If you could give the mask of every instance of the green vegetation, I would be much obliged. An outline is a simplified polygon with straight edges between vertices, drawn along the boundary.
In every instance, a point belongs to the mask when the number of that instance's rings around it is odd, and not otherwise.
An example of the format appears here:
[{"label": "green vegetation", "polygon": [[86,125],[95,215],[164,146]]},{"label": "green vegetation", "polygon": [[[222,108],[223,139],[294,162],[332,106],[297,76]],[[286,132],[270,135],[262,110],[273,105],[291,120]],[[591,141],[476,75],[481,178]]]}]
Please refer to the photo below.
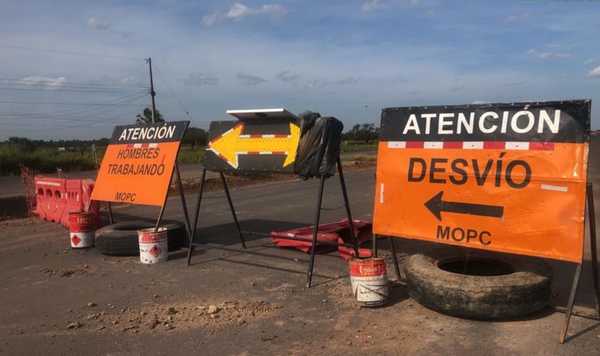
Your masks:
[{"label": "green vegetation", "polygon": [[44,173],[56,172],[58,168],[67,171],[74,171],[95,169],[95,164],[92,149],[85,151],[59,151],[54,147],[45,147],[35,148],[31,150],[24,150],[18,146],[9,144],[0,144],[0,175],[16,175],[20,173],[20,166],[21,164],[32,169],[37,172]]},{"label": "green vegetation", "polygon": [[[30,140],[26,138],[11,137],[7,142],[0,142],[0,175],[19,175],[21,164],[39,173],[55,173],[59,169],[65,172],[97,169],[94,157],[93,147],[96,148],[97,161],[101,161],[108,139],[92,140],[47,141],[35,140]],[[343,139],[340,152],[347,153],[376,152],[378,131],[373,124],[356,125],[350,130],[343,134]],[[201,162],[205,152],[205,147],[208,142],[208,135],[206,131],[200,128],[190,127],[184,137],[180,151],[178,161],[184,164],[192,164]],[[140,117],[146,117],[149,113],[145,111]]]}]

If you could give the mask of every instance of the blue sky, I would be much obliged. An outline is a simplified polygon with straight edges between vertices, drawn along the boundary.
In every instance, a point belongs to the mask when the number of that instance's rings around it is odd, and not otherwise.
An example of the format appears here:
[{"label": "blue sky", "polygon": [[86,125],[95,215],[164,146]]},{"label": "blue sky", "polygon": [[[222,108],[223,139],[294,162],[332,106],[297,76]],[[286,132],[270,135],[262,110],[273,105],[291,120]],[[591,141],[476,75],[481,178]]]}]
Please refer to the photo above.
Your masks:
[{"label": "blue sky", "polygon": [[285,107],[297,113],[308,109],[338,117],[349,127],[355,123],[378,122],[381,109],[388,106],[427,105],[593,98],[593,128],[600,128],[600,1],[450,1],[432,0],[280,1],[192,1],[180,0],[134,1],[21,1],[3,0],[0,17],[0,140],[14,135],[36,138],[92,138],[109,136],[114,125],[131,123],[148,102],[145,57],[152,57],[155,74],[158,107],[168,120],[192,119],[192,125],[206,128],[209,121],[228,118],[224,110],[236,108]]}]

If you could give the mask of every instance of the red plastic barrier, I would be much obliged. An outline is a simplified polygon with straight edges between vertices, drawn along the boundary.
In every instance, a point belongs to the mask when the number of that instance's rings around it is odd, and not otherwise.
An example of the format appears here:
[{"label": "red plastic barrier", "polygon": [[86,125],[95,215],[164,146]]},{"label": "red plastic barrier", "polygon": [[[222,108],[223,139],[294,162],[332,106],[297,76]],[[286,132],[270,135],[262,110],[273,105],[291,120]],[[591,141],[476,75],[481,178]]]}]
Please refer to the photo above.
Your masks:
[{"label": "red plastic barrier", "polygon": [[[319,225],[319,230],[317,236],[317,252],[322,253],[329,252],[337,249],[339,254],[343,259],[348,260],[354,255],[353,242],[350,232],[349,220],[345,219],[337,222]],[[284,231],[272,231],[271,236],[274,243],[277,247],[294,248],[306,253],[309,252],[312,246],[312,226],[298,228]],[[372,226],[370,222],[361,220],[354,220],[353,224],[359,240],[359,246],[371,240],[372,234]],[[359,253],[361,257],[371,257],[371,250],[366,248],[359,248]]]},{"label": "red plastic barrier", "polygon": [[62,178],[55,178],[40,176],[36,176],[34,179],[36,194],[36,214],[44,220],[54,222],[62,222],[62,217],[65,212],[66,204],[66,180]]},{"label": "red plastic barrier", "polygon": [[84,179],[75,179],[55,178],[40,176],[36,176],[34,180],[36,192],[36,199],[37,205],[35,213],[41,218],[45,220],[60,223],[69,229],[69,213],[78,212],[88,212],[92,214],[95,221],[99,227],[100,219],[99,207],[96,202],[92,203],[90,199],[94,184],[94,180]]}]

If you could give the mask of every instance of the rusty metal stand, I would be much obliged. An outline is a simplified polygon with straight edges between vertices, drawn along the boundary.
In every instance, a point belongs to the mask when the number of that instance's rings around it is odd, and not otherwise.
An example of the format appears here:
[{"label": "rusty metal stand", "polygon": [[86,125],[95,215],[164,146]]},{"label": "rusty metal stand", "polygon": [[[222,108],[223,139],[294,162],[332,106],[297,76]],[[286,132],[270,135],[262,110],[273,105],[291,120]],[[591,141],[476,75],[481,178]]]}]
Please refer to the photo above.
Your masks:
[{"label": "rusty metal stand", "polygon": [[[198,223],[200,209],[206,177],[207,168],[203,168],[202,176],[200,186],[196,208],[193,227],[190,229],[191,231],[189,243],[188,248],[187,265],[189,266],[191,263],[191,259],[194,248],[193,242],[194,242],[196,235],[196,231]],[[229,207],[231,212],[239,234],[240,240],[244,249],[247,249],[246,243],[237,215],[235,211],[226,179],[223,172],[219,172],[220,176],[226,195]]]},{"label": "rusty metal stand", "polygon": [[[179,192],[182,204],[186,225],[186,229],[189,238],[190,234],[191,228],[187,206],[183,190],[180,173],[177,162],[175,162],[175,166],[171,176],[169,183],[169,190],[173,179],[173,173],[175,173]],[[169,195],[168,189],[166,194],[157,219],[154,229],[155,233],[158,229],[162,220],[168,199]]]},{"label": "rusty metal stand", "polygon": [[226,194],[227,199],[233,218],[237,228],[242,245],[245,250],[247,248],[246,243],[234,208],[228,187],[225,177],[223,173],[224,172],[220,172],[220,176],[223,184],[224,190]]},{"label": "rusty metal stand", "polygon": [[192,233],[188,242],[188,246],[187,265],[189,266],[191,262],[191,259],[194,248],[193,242],[195,238],[199,215],[200,208],[203,194],[205,180],[207,169],[203,168],[198,197],[195,213],[194,220],[193,228],[192,229]]},{"label": "rusty metal stand", "polygon": [[349,201],[347,193],[347,188],[345,182],[342,165],[340,156],[337,160],[337,165],[340,182],[345,207],[350,228],[351,236],[353,240],[354,244],[353,248],[354,248],[355,255],[357,258],[360,257],[359,252],[359,244],[358,237],[354,228],[354,224],[353,220]]},{"label": "rusty metal stand", "polygon": [[[327,178],[324,176],[320,176],[320,184],[317,199],[318,205],[317,203],[313,228],[312,241],[312,247],[310,250],[310,258],[307,273],[307,288],[310,288],[312,284],[312,280],[317,244],[318,229],[320,220],[320,215],[322,207],[322,201],[325,182]],[[346,212],[349,223],[351,236],[353,240],[353,247],[355,256],[360,257],[359,252],[359,244],[358,237],[355,230],[349,201],[341,161],[339,156],[336,162]]]},{"label": "rusty metal stand", "polygon": [[314,261],[316,252],[318,231],[320,218],[320,214],[322,205],[322,201],[324,186],[326,178],[325,176],[321,176],[320,180],[320,184],[317,199],[317,204],[313,228],[312,245],[310,251],[311,255],[310,256],[309,264],[307,274],[307,288],[311,288],[314,265]]},{"label": "rusty metal stand", "polygon": [[[600,318],[600,288],[598,278],[598,268],[597,245],[595,215],[593,191],[592,183],[588,180],[586,192],[588,220],[590,235],[591,258],[593,282],[595,291],[596,311]],[[565,318],[565,323],[560,338],[561,345],[565,342],[577,292],[583,268],[583,261],[577,265],[569,297]]]},{"label": "rusty metal stand", "polygon": [[[316,208],[313,228],[312,245],[310,252],[310,259],[307,272],[307,287],[310,288],[312,284],[312,279],[316,252],[318,231],[322,206],[323,193],[326,177],[321,175],[317,201],[318,203]],[[354,225],[345,182],[340,158],[336,161],[345,208],[350,227],[350,231],[353,241],[353,246],[356,256],[359,256],[358,238],[354,229]],[[195,213],[193,226],[189,230],[191,231],[188,246],[187,265],[190,266],[194,247],[193,243],[196,236],[196,232],[206,176],[206,167],[203,170]],[[243,248],[247,248],[245,239],[235,210],[227,183],[223,172],[219,172],[220,176],[231,212],[242,243]]]},{"label": "rusty metal stand", "polygon": [[394,238],[390,237],[388,237],[388,242],[389,242],[393,260],[395,271],[397,278],[398,282],[399,281],[401,280],[401,276],[397,257],[396,247],[395,243]]}]

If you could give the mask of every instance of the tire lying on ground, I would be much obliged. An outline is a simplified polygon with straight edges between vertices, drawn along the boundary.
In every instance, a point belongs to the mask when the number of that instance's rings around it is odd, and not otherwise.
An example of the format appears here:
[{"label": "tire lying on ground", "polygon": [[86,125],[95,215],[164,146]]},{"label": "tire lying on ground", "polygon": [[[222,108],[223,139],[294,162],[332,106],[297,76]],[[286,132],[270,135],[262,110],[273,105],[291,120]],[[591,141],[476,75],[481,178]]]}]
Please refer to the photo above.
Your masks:
[{"label": "tire lying on ground", "polygon": [[545,263],[500,260],[478,257],[469,258],[468,274],[464,274],[464,258],[436,258],[419,254],[410,257],[405,266],[406,277],[410,296],[421,304],[429,308],[449,315],[480,320],[507,319],[519,318],[540,310],[549,305],[551,293],[551,270]]},{"label": "tire lying on ground", "polygon": [[[134,256],[139,255],[139,247],[137,230],[154,227],[154,222],[140,220],[138,221],[130,221],[117,223],[105,226],[96,231],[95,246],[102,254],[116,256]],[[185,245],[187,235],[184,224],[174,221],[165,221],[160,225],[167,228],[168,244],[168,250],[171,251],[177,250]]]}]

